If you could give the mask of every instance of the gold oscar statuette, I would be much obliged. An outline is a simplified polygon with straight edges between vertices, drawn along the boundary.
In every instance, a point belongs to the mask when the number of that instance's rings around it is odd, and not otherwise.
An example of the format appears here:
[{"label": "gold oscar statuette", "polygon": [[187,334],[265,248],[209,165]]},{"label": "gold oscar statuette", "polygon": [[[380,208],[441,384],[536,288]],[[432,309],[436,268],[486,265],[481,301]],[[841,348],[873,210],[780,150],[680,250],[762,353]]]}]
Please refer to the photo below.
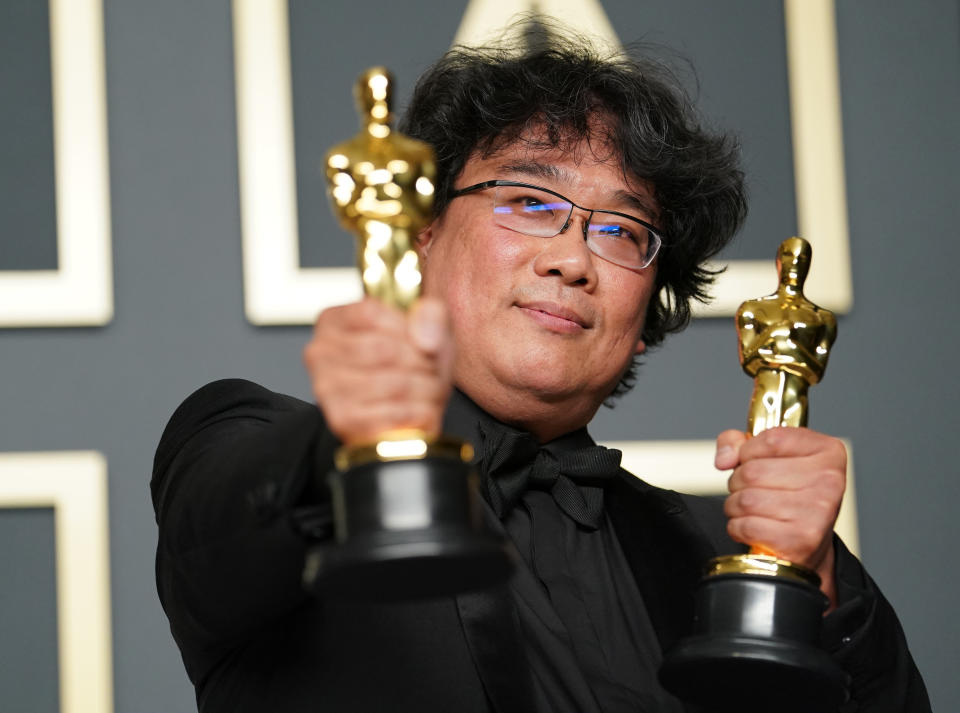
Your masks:
[{"label": "gold oscar statuette", "polygon": [[814,304],[803,295],[803,287],[811,262],[811,247],[805,240],[795,237],[784,241],[779,248],[777,260],[779,283],[776,293],[742,303],[736,317],[740,348],[740,361],[745,372],[754,378],[755,385],[749,408],[747,432],[756,435],[766,429],[779,426],[806,426],[808,414],[807,392],[810,386],[819,382],[826,368],[830,349],[836,337],[837,327],[833,313]]},{"label": "gold oscar statuette", "polygon": [[[335,454],[336,469],[327,477],[333,500],[335,544],[316,547],[309,553],[304,575],[307,584],[322,592],[377,599],[398,599],[437,595],[483,587],[506,576],[509,566],[500,544],[481,527],[472,468],[473,448],[469,443],[407,427],[381,434],[374,442],[346,443]],[[432,148],[426,143],[401,134],[391,127],[393,78],[384,67],[373,67],[359,76],[354,92],[362,129],[351,139],[332,147],[325,158],[325,168],[332,208],[341,225],[356,236],[358,267],[366,295],[405,311],[419,298],[422,279],[416,247],[417,236],[433,219],[435,164]]]},{"label": "gold oscar statuette", "polygon": [[[819,589],[820,577],[807,567],[783,559],[760,545],[753,545],[748,554],[721,556],[710,561],[696,594],[693,633],[674,646],[665,657],[659,676],[666,687],[683,699],[725,711],[832,711],[847,698],[847,676],[819,645],[821,617],[829,602]],[[838,328],[834,314],[808,300],[802,292],[813,255],[809,242],[795,236],[782,242],[777,253],[778,286],[775,293],[742,303],[736,317],[742,369],[755,380],[747,420],[747,435],[754,436],[771,427],[807,425],[809,387],[822,379]]]},{"label": "gold oscar statuette", "polygon": [[387,69],[376,67],[368,70],[359,78],[355,87],[355,97],[362,124],[361,131],[351,139],[333,147],[326,156],[325,167],[333,209],[341,225],[357,237],[357,261],[366,294],[402,309],[409,307],[419,297],[421,278],[415,244],[416,237],[432,220],[435,168],[433,151],[429,145],[398,133],[391,128],[392,79]]}]

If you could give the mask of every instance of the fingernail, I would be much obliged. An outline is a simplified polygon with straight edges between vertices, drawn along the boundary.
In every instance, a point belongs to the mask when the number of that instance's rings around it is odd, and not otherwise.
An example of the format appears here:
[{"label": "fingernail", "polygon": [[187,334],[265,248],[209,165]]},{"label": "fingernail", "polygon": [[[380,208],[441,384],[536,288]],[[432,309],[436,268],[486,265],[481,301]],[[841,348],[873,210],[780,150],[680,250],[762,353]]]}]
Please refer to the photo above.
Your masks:
[{"label": "fingernail", "polygon": [[735,452],[733,448],[729,446],[722,446],[716,451],[715,462],[716,467],[721,468],[727,467],[725,464],[731,463],[733,457]]}]

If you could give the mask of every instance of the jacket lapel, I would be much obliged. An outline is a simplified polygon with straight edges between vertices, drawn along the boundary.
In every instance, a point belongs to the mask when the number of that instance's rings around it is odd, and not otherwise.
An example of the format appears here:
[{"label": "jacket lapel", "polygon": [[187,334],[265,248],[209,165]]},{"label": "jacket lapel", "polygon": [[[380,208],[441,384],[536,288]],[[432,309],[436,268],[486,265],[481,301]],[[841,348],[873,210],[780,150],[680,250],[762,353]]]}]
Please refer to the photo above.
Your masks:
[{"label": "jacket lapel", "polygon": [[651,622],[663,651],[667,651],[678,638],[689,632],[693,615],[694,591],[708,560],[717,554],[715,548],[677,493],[654,487],[622,470],[621,474],[608,491],[606,505],[613,525],[644,601]]},{"label": "jacket lapel", "polygon": [[[528,713],[534,709],[534,705],[519,625],[509,587],[505,583],[488,589],[463,593],[455,596],[461,624],[466,641],[489,702],[496,713]],[[444,432],[464,439],[478,446],[478,422],[491,418],[459,390],[455,390],[450,399],[444,422]],[[506,542],[506,534],[502,525],[487,503],[480,498],[485,526],[495,536]]]},{"label": "jacket lapel", "polygon": [[[496,713],[529,713],[534,707],[519,622],[508,584],[502,583],[487,589],[463,593],[456,597],[462,628],[476,668],[491,706]],[[482,503],[484,523],[494,536],[503,540],[509,557],[519,557],[506,542],[507,535],[502,525],[487,503]]]},{"label": "jacket lapel", "polygon": [[528,669],[521,644],[521,637],[509,591],[504,584],[489,589],[461,594],[456,597],[462,627],[473,659],[492,709],[498,713],[527,713],[535,708],[527,674]]}]

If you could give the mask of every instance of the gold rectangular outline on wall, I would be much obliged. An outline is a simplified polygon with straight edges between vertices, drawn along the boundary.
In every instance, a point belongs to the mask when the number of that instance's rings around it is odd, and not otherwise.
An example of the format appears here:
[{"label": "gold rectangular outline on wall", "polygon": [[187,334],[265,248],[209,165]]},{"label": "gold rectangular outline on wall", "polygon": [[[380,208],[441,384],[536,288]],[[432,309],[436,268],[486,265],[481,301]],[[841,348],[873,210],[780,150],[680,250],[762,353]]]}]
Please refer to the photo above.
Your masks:
[{"label": "gold rectangular outline on wall", "polygon": [[[616,441],[602,442],[605,446],[623,451],[622,467],[652,485],[676,491],[698,495],[726,495],[729,471],[717,471],[713,464],[716,445],[714,440],[672,440],[668,441]],[[843,540],[852,553],[859,556],[859,535],[854,478],[853,453],[852,444],[844,439],[848,457],[846,487],[843,502],[834,530]]]},{"label": "gold rectangular outline on wall", "polygon": [[60,713],[111,713],[113,709],[113,681],[108,524],[107,465],[102,454],[91,451],[32,453],[0,453],[0,508],[53,508],[55,527]]},{"label": "gold rectangular outline on wall", "polygon": [[102,0],[49,0],[56,207],[58,270],[0,270],[0,327],[96,326],[108,323],[114,314],[113,293]]},{"label": "gold rectangular outline on wall", "polygon": [[[300,267],[287,0],[233,0],[233,14],[245,313],[250,322],[257,325],[308,324],[326,307],[353,301],[361,297],[360,281],[355,269]],[[836,41],[835,0],[784,0],[792,137],[799,232],[813,244],[815,264],[805,290],[812,300],[838,313],[848,312],[852,305],[852,293]],[[714,300],[709,306],[696,305],[696,317],[732,316],[742,301],[773,292],[777,280],[772,252],[769,259],[729,261],[714,287]]]}]

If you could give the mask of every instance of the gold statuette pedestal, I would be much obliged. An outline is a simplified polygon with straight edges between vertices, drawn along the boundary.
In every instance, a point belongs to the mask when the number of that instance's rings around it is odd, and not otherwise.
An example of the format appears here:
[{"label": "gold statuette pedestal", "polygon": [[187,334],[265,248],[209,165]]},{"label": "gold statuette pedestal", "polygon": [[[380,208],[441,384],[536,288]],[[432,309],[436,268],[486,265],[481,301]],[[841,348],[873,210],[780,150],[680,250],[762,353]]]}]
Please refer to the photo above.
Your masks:
[{"label": "gold statuette pedestal", "polygon": [[[304,573],[305,583],[319,593],[382,600],[430,597],[485,587],[504,579],[510,573],[507,557],[499,542],[482,528],[474,475],[470,466],[474,449],[467,443],[443,436],[433,437],[415,429],[401,429],[383,434],[374,442],[345,444],[336,455],[336,469],[327,476],[333,500],[335,543],[314,547],[308,555]],[[354,89],[363,128],[353,139],[331,148],[325,160],[333,208],[341,224],[357,236],[357,258],[365,293],[405,311],[419,297],[421,277],[415,239],[432,219],[434,158],[430,145],[400,134],[391,129],[391,75],[382,67],[374,67],[360,77]]]},{"label": "gold statuette pedestal", "polygon": [[[717,711],[805,713],[835,711],[847,698],[848,677],[820,646],[821,618],[828,604],[816,572],[755,546],[748,554],[719,557],[711,560],[696,592],[693,633],[673,646],[664,659],[659,678],[665,687],[679,697]],[[775,426],[805,426],[807,421],[807,389],[821,379],[837,329],[834,315],[805,299],[802,290],[811,259],[811,248],[805,240],[792,237],[781,244],[777,258],[779,285],[776,293],[743,303],[736,314],[742,369],[756,380],[748,416],[747,432],[754,435]]]}]

